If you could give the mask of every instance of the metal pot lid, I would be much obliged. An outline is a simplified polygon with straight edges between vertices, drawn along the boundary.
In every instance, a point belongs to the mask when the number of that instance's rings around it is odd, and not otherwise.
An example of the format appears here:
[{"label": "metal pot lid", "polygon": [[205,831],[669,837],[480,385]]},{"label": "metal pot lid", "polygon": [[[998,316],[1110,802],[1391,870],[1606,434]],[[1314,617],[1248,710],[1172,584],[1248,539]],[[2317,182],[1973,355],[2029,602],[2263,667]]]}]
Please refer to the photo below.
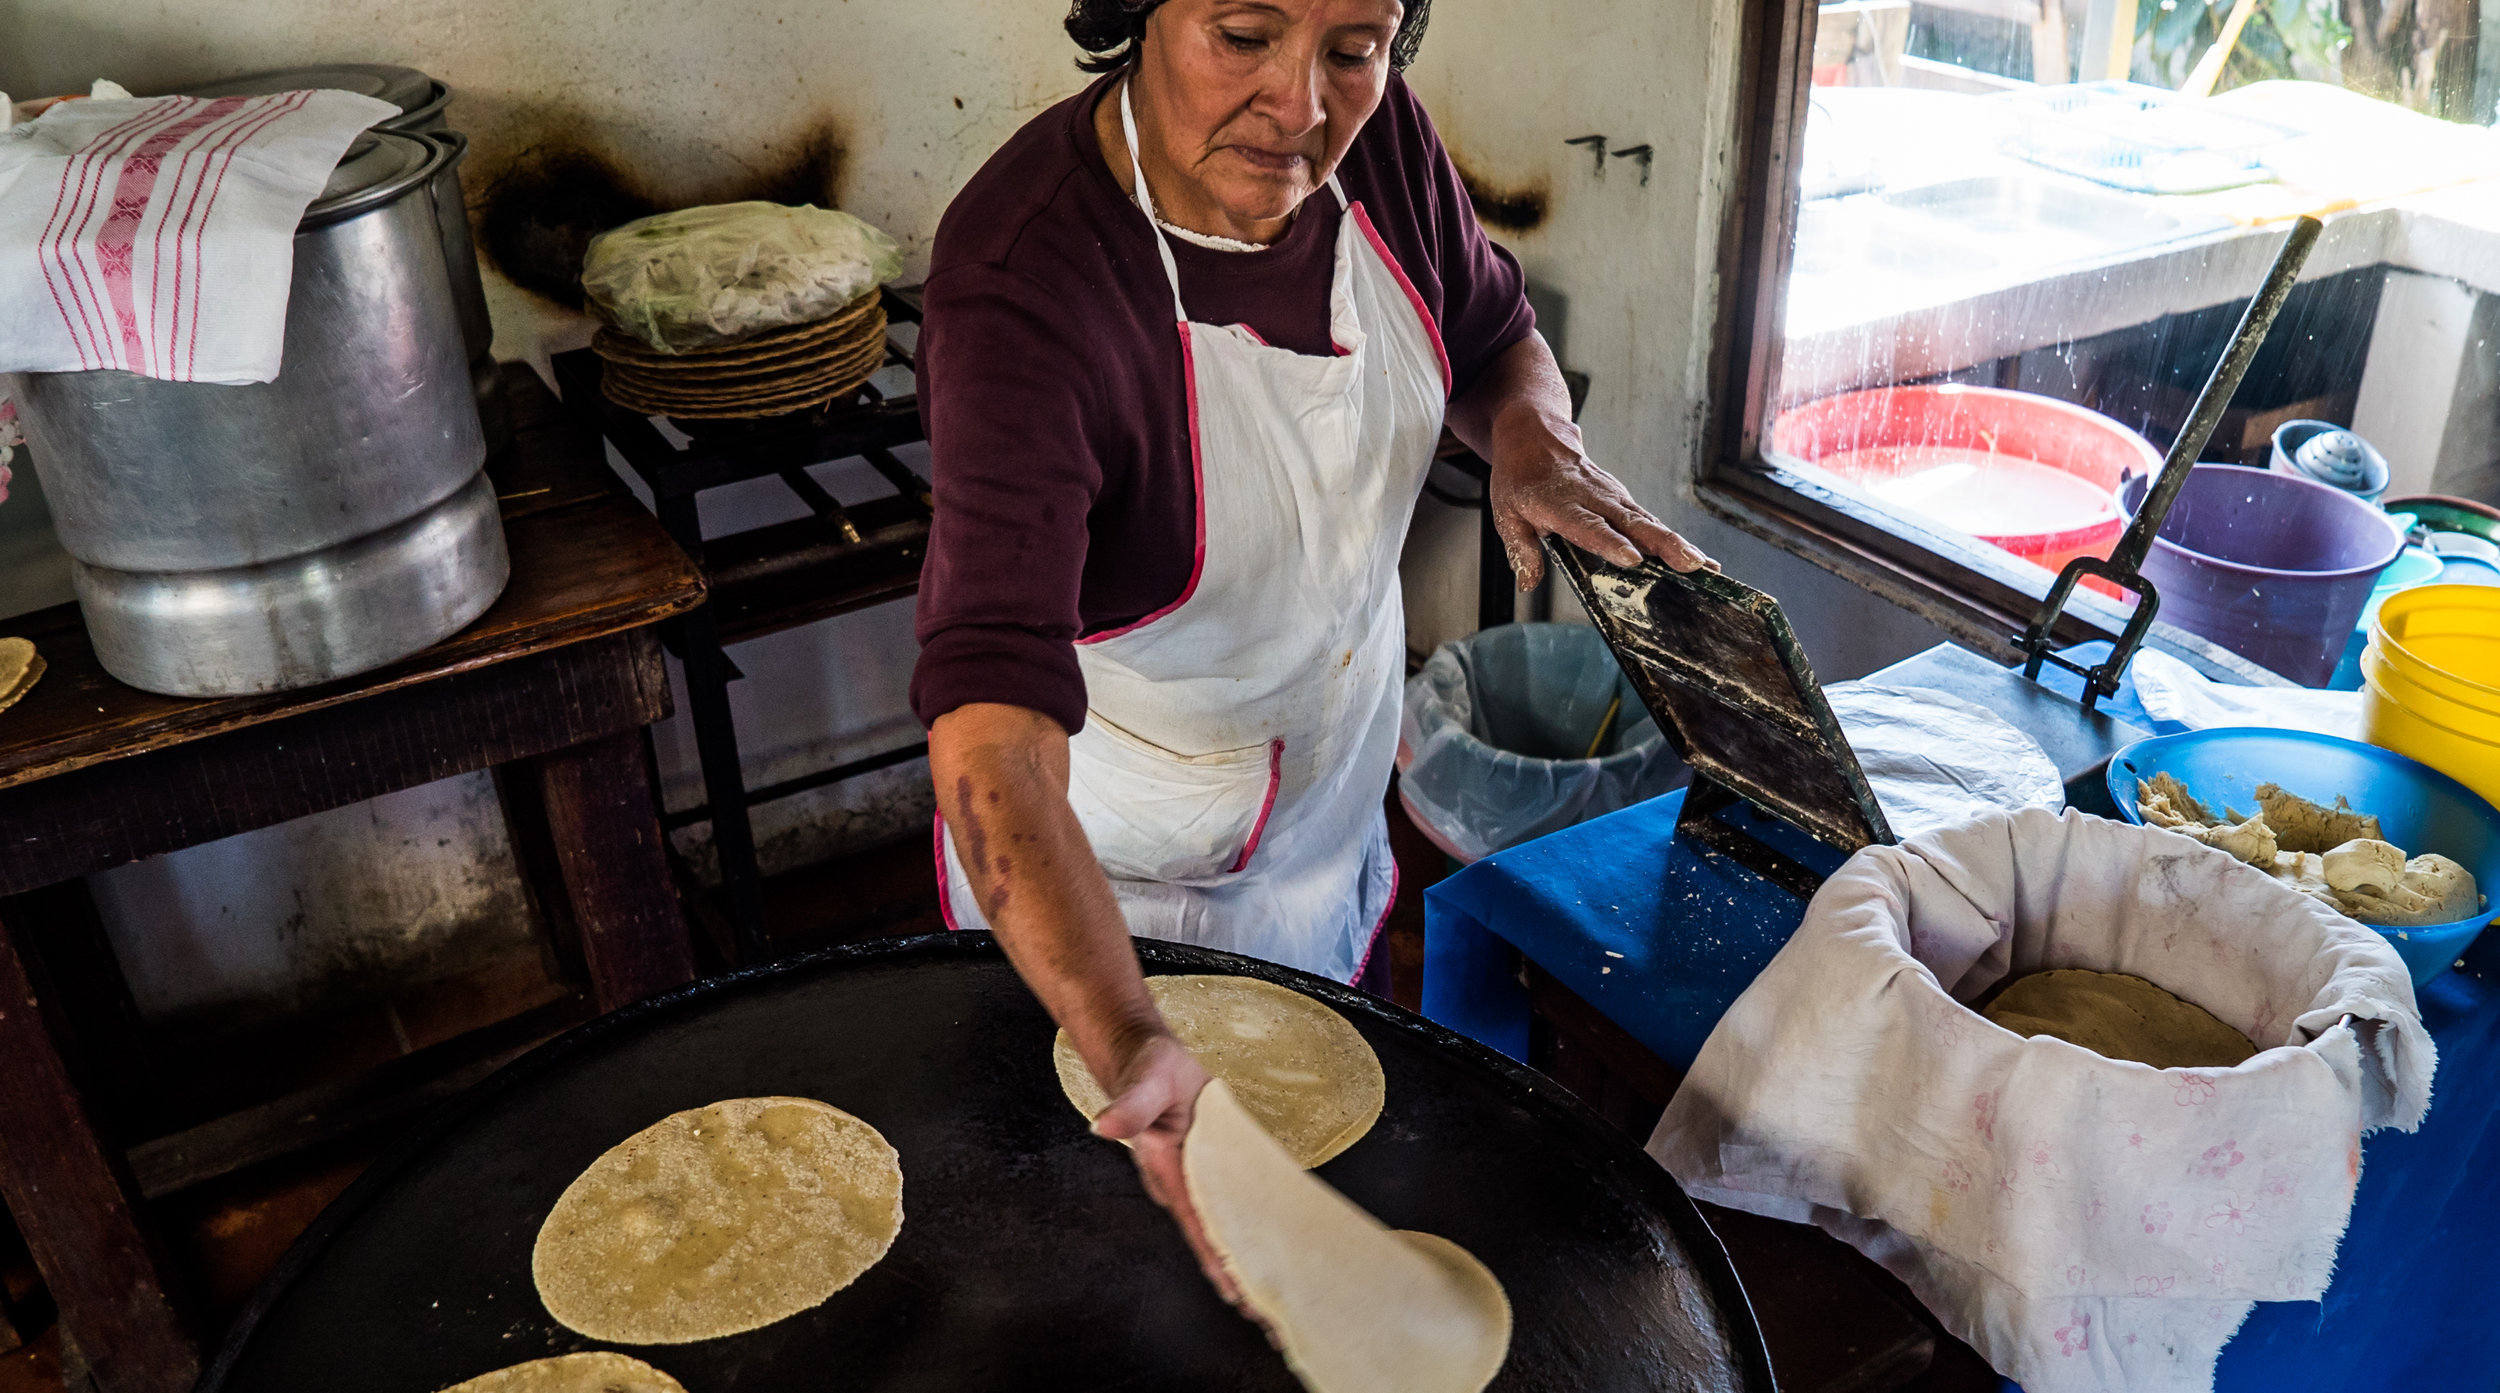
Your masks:
[{"label": "metal pot lid", "polygon": [[429,96],[415,107],[404,107],[400,116],[377,123],[375,129],[413,134],[446,131],[446,110],[452,98],[451,89],[437,81],[432,83]]},{"label": "metal pot lid", "polygon": [[358,135],[300,221],[299,231],[325,225],[393,200],[427,181],[451,155],[450,146],[418,136],[371,130]]},{"label": "metal pot lid", "polygon": [[342,63],[273,70],[184,88],[179,95],[204,97],[247,96],[305,89],[344,90],[389,101],[405,112],[425,105],[433,99],[437,85],[429,75],[415,69],[393,65]]}]

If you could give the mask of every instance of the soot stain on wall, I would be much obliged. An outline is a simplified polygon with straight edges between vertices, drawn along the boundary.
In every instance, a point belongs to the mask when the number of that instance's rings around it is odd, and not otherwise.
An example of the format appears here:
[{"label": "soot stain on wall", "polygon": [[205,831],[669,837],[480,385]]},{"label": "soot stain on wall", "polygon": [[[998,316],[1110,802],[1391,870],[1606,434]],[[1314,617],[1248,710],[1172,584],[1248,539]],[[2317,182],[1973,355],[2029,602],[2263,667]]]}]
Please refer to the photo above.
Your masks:
[{"label": "soot stain on wall", "polygon": [[641,217],[691,206],[747,200],[835,207],[844,146],[829,125],[804,136],[791,157],[702,190],[700,197],[658,189],[569,129],[554,129],[522,149],[484,180],[476,220],[481,247],[501,272],[516,285],[573,309],[584,303],[579,278],[586,247],[596,234]]},{"label": "soot stain on wall", "polygon": [[1551,203],[1550,191],[1542,181],[1529,185],[1506,187],[1480,176],[1460,162],[1457,167],[1463,186],[1480,221],[1490,228],[1515,233],[1531,232],[1540,227],[1549,215]]},{"label": "soot stain on wall", "polygon": [[577,310],[584,303],[579,274],[590,238],[609,228],[663,210],[607,159],[566,141],[528,147],[486,185],[477,224],[482,246],[497,267],[516,285]]}]

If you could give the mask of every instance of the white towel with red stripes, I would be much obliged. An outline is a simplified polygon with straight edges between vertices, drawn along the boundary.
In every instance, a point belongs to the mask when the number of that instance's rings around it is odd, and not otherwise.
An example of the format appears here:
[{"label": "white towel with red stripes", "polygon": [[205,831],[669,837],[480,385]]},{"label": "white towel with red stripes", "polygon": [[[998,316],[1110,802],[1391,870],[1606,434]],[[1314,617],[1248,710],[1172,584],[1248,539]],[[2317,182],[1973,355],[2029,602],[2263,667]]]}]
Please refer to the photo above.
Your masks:
[{"label": "white towel with red stripes", "polygon": [[166,380],[232,384],[268,382],[279,374],[296,226],[359,131],[398,112],[391,104],[346,91],[309,90],[248,97],[73,100],[57,103],[33,121],[0,132],[0,372],[118,370]]}]

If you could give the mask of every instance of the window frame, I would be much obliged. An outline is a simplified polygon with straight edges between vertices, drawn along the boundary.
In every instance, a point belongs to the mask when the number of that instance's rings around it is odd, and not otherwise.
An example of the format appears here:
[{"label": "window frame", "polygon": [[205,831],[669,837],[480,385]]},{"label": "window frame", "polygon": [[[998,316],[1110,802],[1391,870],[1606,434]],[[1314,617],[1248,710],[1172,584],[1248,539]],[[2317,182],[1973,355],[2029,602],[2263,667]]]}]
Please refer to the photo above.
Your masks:
[{"label": "window frame", "polygon": [[[1801,209],[1800,182],[1818,0],[1742,0],[1730,168],[1736,172],[1721,227],[1709,384],[1710,400],[1693,487],[1704,511],[1921,617],[1987,657],[2010,662],[2022,657],[2016,640],[2031,621],[2053,577],[1994,548],[1870,504],[1765,457],[1761,443],[1767,404],[1777,398],[1793,234]],[[2214,678],[2253,685],[2291,685],[2287,680],[2172,624],[2156,621],[2149,642]],[[2079,586],[2052,633],[2059,646],[2118,637],[2130,608]]]}]

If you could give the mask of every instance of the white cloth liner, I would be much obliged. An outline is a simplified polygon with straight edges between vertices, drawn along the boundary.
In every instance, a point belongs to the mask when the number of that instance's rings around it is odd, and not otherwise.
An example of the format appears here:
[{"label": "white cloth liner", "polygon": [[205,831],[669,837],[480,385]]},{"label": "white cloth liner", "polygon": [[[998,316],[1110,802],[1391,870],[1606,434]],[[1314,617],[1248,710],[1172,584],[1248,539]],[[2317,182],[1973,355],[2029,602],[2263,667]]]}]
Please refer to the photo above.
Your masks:
[{"label": "white cloth liner", "polygon": [[2176,657],[2145,648],[2134,657],[2129,671],[2139,700],[2147,714],[2159,720],[2178,722],[2192,729],[2253,726],[2310,732],[2348,739],[2361,739],[2361,692],[2239,685],[2213,682]]},{"label": "white cloth liner", "polygon": [[74,100],[55,103],[33,120],[0,133],[0,372],[57,372],[114,369],[165,380],[234,384],[270,382],[280,371],[296,227],[359,131],[399,112],[387,101],[341,91],[299,91],[251,97]]},{"label": "white cloth liner", "polygon": [[[2317,1300],[2326,1289],[2358,1176],[2360,1135],[2381,1127],[2415,1128],[2427,1109],[2435,1056],[2403,965],[2381,937],[2227,856],[2165,831],[2031,808],[1858,853],[1820,890],[1797,933],[1723,1017],[1658,1126],[1648,1149],[1695,1197],[1770,1216],[1819,1224],[1891,1269],[1955,1332],[2030,1393],[2209,1389],[2215,1356],[2256,1300]],[[2152,1070],[2045,1037],[2019,1038],[1962,1006],[2007,976],[2060,966],[2133,973],[2173,990],[2250,1036],[2262,1052],[2234,1068]]]},{"label": "white cloth liner", "polygon": [[1987,810],[2037,806],[2056,812],[2065,807],[2063,783],[2056,767],[2035,739],[1986,708],[1935,688],[1888,686],[1852,680],[1824,687],[1825,695],[1897,840],[1956,824]]}]

